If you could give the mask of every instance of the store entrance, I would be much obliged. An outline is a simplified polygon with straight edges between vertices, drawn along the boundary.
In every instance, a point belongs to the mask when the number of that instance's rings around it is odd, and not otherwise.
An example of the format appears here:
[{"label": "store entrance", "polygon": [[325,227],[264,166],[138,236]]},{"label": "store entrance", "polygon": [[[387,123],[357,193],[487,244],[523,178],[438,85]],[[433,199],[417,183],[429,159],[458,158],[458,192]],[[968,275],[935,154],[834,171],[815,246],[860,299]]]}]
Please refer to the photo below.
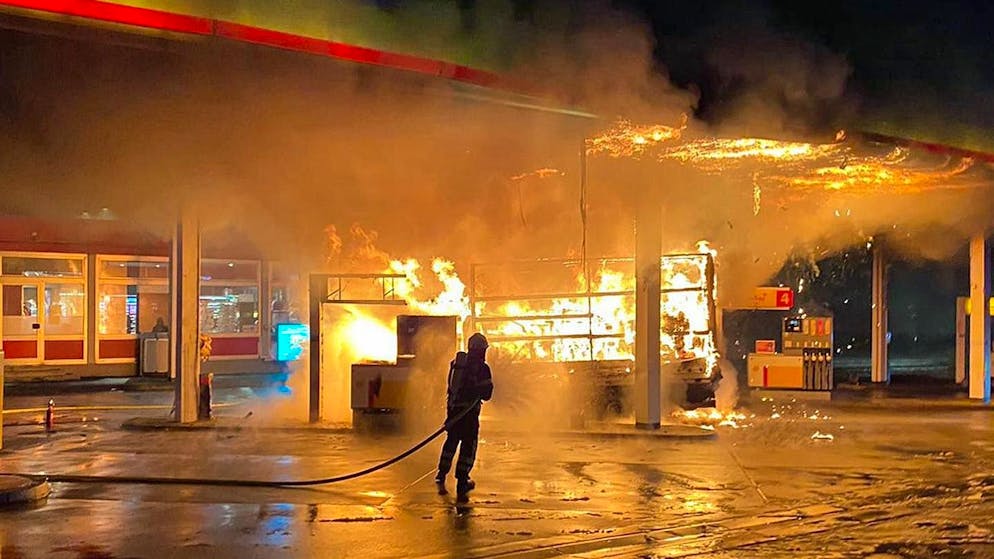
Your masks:
[{"label": "store entrance", "polygon": [[20,281],[16,283],[4,283],[0,292],[0,305],[2,309],[2,344],[5,360],[30,364],[42,363],[42,328],[40,315],[39,294],[43,292],[42,281],[32,282]]},{"label": "store entrance", "polygon": [[28,364],[81,362],[85,360],[84,336],[85,326],[85,288],[81,283],[52,280],[26,280],[18,278],[4,280],[0,292],[0,306],[2,310],[2,322],[0,332],[5,360],[17,364]]}]

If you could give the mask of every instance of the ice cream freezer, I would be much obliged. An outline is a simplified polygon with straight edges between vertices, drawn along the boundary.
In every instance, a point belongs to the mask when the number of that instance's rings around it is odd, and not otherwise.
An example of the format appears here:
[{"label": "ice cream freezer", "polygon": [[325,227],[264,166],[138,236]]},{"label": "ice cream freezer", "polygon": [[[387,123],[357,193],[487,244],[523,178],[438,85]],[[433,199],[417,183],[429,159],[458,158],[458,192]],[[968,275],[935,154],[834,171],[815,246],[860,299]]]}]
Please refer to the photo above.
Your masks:
[{"label": "ice cream freezer", "polygon": [[372,413],[377,412],[395,412],[403,409],[411,373],[411,368],[402,364],[383,363],[361,363],[352,365],[351,374],[351,407],[354,412]]}]

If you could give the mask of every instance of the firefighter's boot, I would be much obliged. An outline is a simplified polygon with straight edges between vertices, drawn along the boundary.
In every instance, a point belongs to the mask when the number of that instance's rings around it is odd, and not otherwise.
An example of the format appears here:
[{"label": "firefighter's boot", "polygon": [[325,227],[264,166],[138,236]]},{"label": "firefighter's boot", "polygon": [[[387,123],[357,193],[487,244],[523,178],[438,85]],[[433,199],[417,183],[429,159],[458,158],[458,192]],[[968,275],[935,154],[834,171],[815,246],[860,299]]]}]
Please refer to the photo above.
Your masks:
[{"label": "firefighter's boot", "polygon": [[442,477],[438,477],[435,479],[435,483],[437,490],[438,494],[443,496],[448,494],[445,484],[445,479]]},{"label": "firefighter's boot", "polygon": [[469,500],[469,493],[475,489],[475,481],[468,479],[464,481],[460,480],[457,486],[457,503],[467,503]]}]

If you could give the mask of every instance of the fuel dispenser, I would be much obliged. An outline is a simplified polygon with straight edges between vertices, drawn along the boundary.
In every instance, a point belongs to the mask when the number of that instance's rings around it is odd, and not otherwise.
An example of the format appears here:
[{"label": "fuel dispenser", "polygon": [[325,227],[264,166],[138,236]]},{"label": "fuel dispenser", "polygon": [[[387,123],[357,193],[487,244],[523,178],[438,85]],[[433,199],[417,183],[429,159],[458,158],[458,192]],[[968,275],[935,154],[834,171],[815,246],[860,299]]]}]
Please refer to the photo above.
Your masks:
[{"label": "fuel dispenser", "polygon": [[358,425],[383,415],[395,415],[414,407],[437,406],[443,401],[449,361],[458,349],[456,324],[457,316],[445,316],[399,315],[396,322],[397,344],[397,361],[393,363],[356,363],[351,366],[351,406],[353,413],[353,422]]},{"label": "fuel dispenser", "polygon": [[[773,347],[770,352],[760,352],[750,353],[747,358],[748,380],[750,388],[825,391],[832,390],[834,386],[833,375],[833,326],[831,317],[803,317],[793,316],[783,319],[781,331],[781,343],[782,353],[776,353]],[[760,342],[756,342],[759,351]]]}]

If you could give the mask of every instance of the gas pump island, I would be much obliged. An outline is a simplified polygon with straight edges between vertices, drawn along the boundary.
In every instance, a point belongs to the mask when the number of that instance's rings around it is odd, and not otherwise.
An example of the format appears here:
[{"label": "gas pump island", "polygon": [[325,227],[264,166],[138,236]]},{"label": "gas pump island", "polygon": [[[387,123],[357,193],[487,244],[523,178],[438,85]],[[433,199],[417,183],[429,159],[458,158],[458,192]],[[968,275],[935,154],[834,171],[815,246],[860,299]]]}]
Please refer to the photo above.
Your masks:
[{"label": "gas pump island", "polygon": [[771,341],[757,341],[757,352],[749,354],[747,359],[748,383],[750,388],[813,391],[827,392],[833,390],[833,319],[828,317],[788,316],[782,320],[781,335],[782,353],[776,353]]}]

